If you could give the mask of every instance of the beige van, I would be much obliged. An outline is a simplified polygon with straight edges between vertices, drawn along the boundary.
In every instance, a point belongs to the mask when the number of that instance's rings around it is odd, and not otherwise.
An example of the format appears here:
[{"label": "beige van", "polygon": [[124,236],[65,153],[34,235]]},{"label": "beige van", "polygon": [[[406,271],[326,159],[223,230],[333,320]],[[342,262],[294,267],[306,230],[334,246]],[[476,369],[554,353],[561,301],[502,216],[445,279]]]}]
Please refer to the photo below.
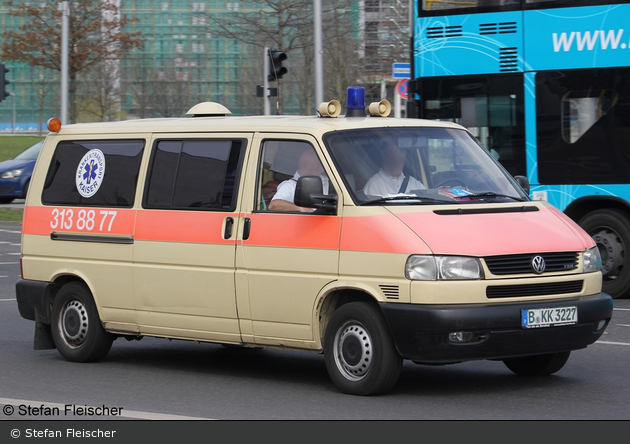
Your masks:
[{"label": "beige van", "polygon": [[15,284],[20,315],[35,322],[35,349],[55,348],[68,361],[86,362],[104,359],[116,338],[137,339],[148,336],[255,347],[276,347],[323,353],[331,380],[345,393],[364,395],[386,392],[396,383],[404,359],[420,364],[445,364],[484,359],[499,360],[520,375],[547,375],[561,370],[571,353],[598,340],[612,317],[612,299],[601,291],[600,253],[589,235],[549,203],[529,199],[526,178],[512,178],[465,128],[451,123],[384,117],[386,105],[372,107],[377,116],[366,115],[365,107],[352,109],[340,117],[337,102],[322,105],[318,116],[233,117],[221,104],[205,103],[195,106],[186,117],[52,126],[37,162],[25,206],[22,230],[22,279]]}]

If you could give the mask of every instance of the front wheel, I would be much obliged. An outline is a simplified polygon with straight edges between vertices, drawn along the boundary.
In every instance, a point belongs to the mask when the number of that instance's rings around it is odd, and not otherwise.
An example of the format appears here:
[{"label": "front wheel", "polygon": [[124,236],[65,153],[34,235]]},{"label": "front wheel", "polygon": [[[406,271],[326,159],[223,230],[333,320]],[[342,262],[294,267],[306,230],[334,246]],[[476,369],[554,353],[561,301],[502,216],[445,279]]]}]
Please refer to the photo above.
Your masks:
[{"label": "front wheel", "polygon": [[383,316],[377,307],[367,303],[353,302],[342,306],[332,315],[325,332],[324,345],[325,364],[330,377],[337,387],[344,393],[356,395],[371,395],[383,393],[393,387],[399,377],[402,365],[402,359],[397,352]]},{"label": "front wheel", "polygon": [[600,252],[602,260],[603,291],[615,299],[630,297],[630,250],[630,219],[625,212],[613,209],[602,209],[588,214],[579,221],[579,225],[594,239]]},{"label": "front wheel", "polygon": [[562,352],[524,357],[508,359],[503,361],[507,368],[518,375],[525,376],[546,376],[555,373],[564,367],[570,356],[570,351]]},{"label": "front wheel", "polygon": [[71,282],[62,286],[53,301],[51,331],[55,345],[59,352],[66,360],[74,362],[91,362],[104,358],[111,348],[114,336],[104,330],[91,294],[87,287],[81,282]]}]

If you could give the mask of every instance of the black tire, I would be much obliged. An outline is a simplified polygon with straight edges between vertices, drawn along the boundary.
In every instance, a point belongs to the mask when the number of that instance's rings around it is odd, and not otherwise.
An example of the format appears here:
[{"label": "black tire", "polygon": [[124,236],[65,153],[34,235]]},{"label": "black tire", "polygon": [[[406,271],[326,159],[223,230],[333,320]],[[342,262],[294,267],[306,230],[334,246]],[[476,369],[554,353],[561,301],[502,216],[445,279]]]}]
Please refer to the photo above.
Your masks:
[{"label": "black tire", "polygon": [[24,185],[23,190],[22,199],[26,199],[28,191],[29,185],[30,187],[30,180],[28,180]]},{"label": "black tire", "polygon": [[104,330],[90,291],[82,282],[71,282],[64,285],[58,292],[53,302],[51,331],[56,348],[65,359],[72,362],[92,362],[97,361],[105,357],[111,348],[114,336]]},{"label": "black tire", "polygon": [[342,306],[332,315],[325,332],[324,343],[325,364],[330,377],[337,387],[344,393],[355,395],[373,395],[386,392],[394,386],[401,372],[402,360],[396,349],[383,316],[379,309],[371,304],[359,302],[353,302]]},{"label": "black tire", "polygon": [[589,213],[579,221],[579,224],[596,242],[602,257],[603,291],[615,299],[630,297],[630,219],[625,212],[614,209],[604,209]]},{"label": "black tire", "polygon": [[562,352],[509,359],[503,361],[507,368],[518,375],[525,376],[545,376],[553,374],[562,369],[568,360],[571,352],[567,351],[568,352]]},{"label": "black tire", "polygon": [[7,198],[0,198],[0,204],[8,204],[12,202],[13,202],[14,198],[10,198],[6,197]]}]

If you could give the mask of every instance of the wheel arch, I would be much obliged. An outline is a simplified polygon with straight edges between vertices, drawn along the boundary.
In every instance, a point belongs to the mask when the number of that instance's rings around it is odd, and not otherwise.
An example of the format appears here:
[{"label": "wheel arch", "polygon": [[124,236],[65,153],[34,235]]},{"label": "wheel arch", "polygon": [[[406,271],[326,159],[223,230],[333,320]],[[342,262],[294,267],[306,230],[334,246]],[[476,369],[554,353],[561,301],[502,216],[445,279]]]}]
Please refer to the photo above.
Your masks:
[{"label": "wheel arch", "polygon": [[71,282],[78,282],[84,284],[90,293],[98,312],[100,318],[101,316],[101,308],[97,301],[93,290],[91,286],[85,278],[77,274],[63,273],[64,274],[59,274],[54,277],[51,282],[55,285],[54,291],[52,292],[50,301],[47,301],[52,310],[52,305],[57,294],[60,289],[65,285]]},{"label": "wheel arch", "polygon": [[564,211],[565,214],[577,223],[586,215],[594,211],[605,209],[615,209],[623,211],[630,215],[630,202],[622,198],[614,196],[586,196],[575,200],[566,207]]},{"label": "wheel arch", "polygon": [[352,302],[364,302],[373,304],[374,306],[378,306],[378,298],[367,289],[354,287],[343,287],[336,287],[328,288],[319,299],[315,311],[315,341],[319,350],[323,350],[323,343],[326,329],[329,321],[332,315],[337,309],[346,304]]}]

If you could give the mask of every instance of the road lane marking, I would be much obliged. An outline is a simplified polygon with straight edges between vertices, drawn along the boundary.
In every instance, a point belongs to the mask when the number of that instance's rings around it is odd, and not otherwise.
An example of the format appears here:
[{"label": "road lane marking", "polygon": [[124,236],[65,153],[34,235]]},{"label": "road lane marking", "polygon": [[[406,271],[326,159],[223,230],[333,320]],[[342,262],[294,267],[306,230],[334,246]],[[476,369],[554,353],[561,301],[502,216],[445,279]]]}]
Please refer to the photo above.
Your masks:
[{"label": "road lane marking", "polygon": [[618,326],[630,327],[630,325],[626,324],[615,324]]},{"label": "road lane marking", "polygon": [[596,341],[597,344],[617,345],[619,345],[630,346],[630,343],[614,342],[600,341]]},{"label": "road lane marking", "polygon": [[[150,420],[214,420],[210,418],[205,418],[188,416],[165,414],[132,410],[128,410],[123,407],[120,415],[110,416],[118,418],[119,417]],[[17,406],[24,405],[36,407],[38,408],[42,406],[52,408],[56,407],[61,411],[65,411],[65,406],[70,404],[66,404],[46,402],[8,398],[0,398],[0,404],[5,405]],[[87,407],[84,405],[75,404],[76,406],[83,407]],[[70,415],[74,417],[79,415]]]},{"label": "road lane marking", "polygon": [[613,308],[613,310],[626,311],[630,311],[630,308]]},{"label": "road lane marking", "polygon": [[16,301],[16,299],[0,299],[0,302],[9,301]]},{"label": "road lane marking", "polygon": [[19,264],[19,262],[0,262],[0,265],[6,265]]}]

